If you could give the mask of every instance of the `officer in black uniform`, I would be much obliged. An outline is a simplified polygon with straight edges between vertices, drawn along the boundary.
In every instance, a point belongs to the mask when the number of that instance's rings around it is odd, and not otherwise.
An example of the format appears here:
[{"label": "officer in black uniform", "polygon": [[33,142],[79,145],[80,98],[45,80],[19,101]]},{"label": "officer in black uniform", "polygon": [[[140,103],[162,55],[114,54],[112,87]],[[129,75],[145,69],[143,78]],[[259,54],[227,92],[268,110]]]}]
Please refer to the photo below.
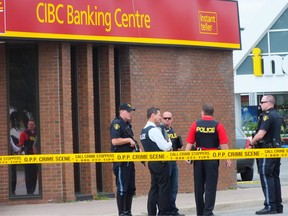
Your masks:
[{"label": "officer in black uniform", "polygon": [[[178,190],[178,173],[179,175],[177,163],[176,161],[169,161],[170,173],[170,210],[169,214],[172,215],[185,216],[184,214],[180,214],[178,209],[176,205],[176,201]],[[167,137],[171,139],[173,151],[177,151],[181,149],[183,146],[181,137],[177,135],[173,128],[172,127],[173,117],[171,112],[167,111],[164,111],[162,115],[162,121],[160,125],[160,127],[167,133]]]},{"label": "officer in black uniform", "polygon": [[[117,194],[117,204],[119,216],[127,216],[131,215],[132,200],[136,190],[135,181],[135,168],[133,162],[114,162],[113,165],[113,172],[116,178]],[[132,118],[132,111],[136,110],[130,106],[132,105],[126,103],[122,103],[119,108],[119,116],[115,118],[112,122],[110,127],[111,145],[111,152],[131,152],[135,150],[135,142],[133,136],[132,127],[130,123]]]},{"label": "officer in black uniform", "polygon": [[[151,179],[151,184],[148,196],[147,205],[148,211],[148,215],[157,215],[157,205],[158,207],[158,216],[163,215],[169,215],[169,211],[170,207],[169,203],[170,191],[170,186],[169,165],[167,161],[154,161],[156,162],[149,161],[148,166],[150,171]],[[152,107],[147,110],[147,118],[148,120],[141,132],[140,139],[143,146],[144,150],[148,152],[159,151],[168,151],[172,149],[172,144],[170,140],[166,141],[162,133],[161,129],[157,127],[161,121],[161,114],[159,109],[155,107]]]},{"label": "officer in black uniform", "polygon": [[[198,149],[203,151],[216,150],[220,149],[224,150],[228,149],[228,139],[226,131],[222,123],[214,120],[213,116],[214,110],[213,106],[208,104],[203,104],[201,113],[202,119],[192,123],[186,141],[187,141],[186,150]],[[211,216],[215,214],[213,212],[215,204],[219,171],[219,160],[195,160],[194,163],[194,185],[195,197],[197,216]],[[231,167],[231,160],[227,159],[225,165],[227,167]]]},{"label": "officer in black uniform", "polygon": [[[261,184],[265,199],[264,206],[263,210],[255,211],[257,215],[283,213],[283,209],[281,191],[281,187],[279,175],[280,175],[280,158],[262,158],[257,160],[258,172],[260,176]],[[260,104],[262,111],[262,113],[259,118],[257,132],[251,141],[250,147],[263,148],[267,148],[280,147],[280,135],[281,127],[283,119],[281,115],[274,109],[275,101],[274,97],[271,95],[266,95],[262,97]]]}]

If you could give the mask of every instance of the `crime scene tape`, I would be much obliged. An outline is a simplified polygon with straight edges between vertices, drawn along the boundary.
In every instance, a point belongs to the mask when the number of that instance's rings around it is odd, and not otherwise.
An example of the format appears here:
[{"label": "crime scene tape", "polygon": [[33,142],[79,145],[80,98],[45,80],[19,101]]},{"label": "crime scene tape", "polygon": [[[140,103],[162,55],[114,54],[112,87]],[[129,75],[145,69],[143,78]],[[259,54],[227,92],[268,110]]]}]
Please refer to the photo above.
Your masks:
[{"label": "crime scene tape", "polygon": [[260,184],[261,181],[259,180],[255,180],[257,181],[237,181],[237,184]]},{"label": "crime scene tape", "polygon": [[46,154],[24,155],[12,155],[0,156],[0,165],[11,164],[37,164],[60,163],[72,163],[115,162],[127,162],[132,161],[136,162],[149,161],[168,161],[191,160],[213,160],[232,159],[265,158],[279,158],[288,157],[288,149],[284,148],[267,148],[265,149],[240,149],[226,150],[192,151],[181,151],[159,152],[132,152],[110,153],[92,153],[58,154]]}]

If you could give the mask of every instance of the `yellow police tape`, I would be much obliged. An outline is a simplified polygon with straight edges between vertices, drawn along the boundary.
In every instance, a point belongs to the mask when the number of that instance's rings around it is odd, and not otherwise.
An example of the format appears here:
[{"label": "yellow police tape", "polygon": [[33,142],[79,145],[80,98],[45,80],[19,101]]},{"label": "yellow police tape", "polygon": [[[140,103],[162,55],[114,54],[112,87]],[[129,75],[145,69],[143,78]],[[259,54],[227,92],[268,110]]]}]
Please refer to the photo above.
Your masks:
[{"label": "yellow police tape", "polygon": [[133,161],[137,162],[148,161],[166,161],[189,160],[199,160],[232,159],[267,158],[277,158],[288,157],[288,149],[284,148],[269,148],[265,149],[245,149],[223,150],[199,151],[186,151],[154,152],[134,152],[126,153],[128,152],[118,153],[90,153],[68,154],[52,154],[18,155],[0,156],[0,165],[7,164],[36,164],[59,163],[72,163],[115,162],[124,162]]}]

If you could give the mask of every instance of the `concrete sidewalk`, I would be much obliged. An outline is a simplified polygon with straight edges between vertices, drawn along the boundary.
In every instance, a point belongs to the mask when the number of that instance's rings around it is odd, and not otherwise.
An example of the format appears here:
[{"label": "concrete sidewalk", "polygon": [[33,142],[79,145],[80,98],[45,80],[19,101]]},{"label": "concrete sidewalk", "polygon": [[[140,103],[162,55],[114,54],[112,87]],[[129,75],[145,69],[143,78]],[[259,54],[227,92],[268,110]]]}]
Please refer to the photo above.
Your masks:
[{"label": "concrete sidewalk", "polygon": [[[102,200],[84,201],[65,203],[36,204],[30,205],[0,206],[0,215],[11,216],[19,215],[24,216],[45,216],[49,215],[58,216],[79,216],[106,215],[112,216],[117,215],[116,199],[108,199],[106,200]],[[245,208],[249,205],[253,204],[252,210],[250,215],[254,215],[255,211],[263,208],[263,203],[264,199],[261,187],[253,187],[251,188],[239,188],[232,190],[225,190],[217,191],[217,197],[214,212],[216,214],[226,208],[231,208],[231,211],[236,210],[241,211],[242,208]],[[180,210],[179,212],[188,215],[196,215],[194,197],[194,193],[189,193],[185,194],[178,194],[177,201],[177,205]],[[134,216],[143,216],[147,215],[146,205],[147,201],[147,196],[135,197],[133,203],[132,212]],[[287,216],[288,208],[288,186],[282,186],[283,199],[284,211]]]}]

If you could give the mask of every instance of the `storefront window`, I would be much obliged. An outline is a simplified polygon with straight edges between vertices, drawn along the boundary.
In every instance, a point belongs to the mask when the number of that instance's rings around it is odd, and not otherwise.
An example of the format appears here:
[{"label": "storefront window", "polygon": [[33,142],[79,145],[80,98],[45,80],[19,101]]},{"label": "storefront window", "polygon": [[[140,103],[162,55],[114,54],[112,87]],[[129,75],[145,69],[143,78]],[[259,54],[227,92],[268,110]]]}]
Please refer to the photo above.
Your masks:
[{"label": "storefront window", "polygon": [[287,43],[283,43],[283,41],[287,40],[288,36],[288,31],[282,31],[280,32],[270,32],[270,46],[271,52],[277,53],[282,52],[287,53],[288,49],[288,45]]},{"label": "storefront window", "polygon": [[[242,106],[241,107],[241,123],[243,132],[248,136],[252,136],[252,134],[256,132],[258,121],[258,117],[261,112],[261,110],[259,106],[251,106],[247,105],[247,96],[242,96],[241,101]],[[288,145],[288,95],[286,94],[279,94],[275,95],[272,95],[275,97],[276,103],[275,109],[281,113],[283,117],[283,123],[281,129],[281,137],[283,144]],[[258,95],[257,98],[258,103],[259,103],[262,97],[262,95]]]},{"label": "storefront window", "polygon": [[258,120],[259,111],[259,107],[257,106],[243,106],[241,107],[242,125],[242,129],[246,136],[250,137],[251,136],[256,132]]},{"label": "storefront window", "polygon": [[[37,46],[33,45],[7,45],[7,62],[9,85],[9,106],[10,123],[9,152],[12,155],[16,155],[40,153],[40,145],[38,109],[38,61]],[[41,180],[41,166],[36,164],[24,165],[10,165],[9,169],[10,191],[10,198],[25,198],[39,196],[41,193]]]},{"label": "storefront window", "polygon": [[241,65],[236,72],[236,75],[242,75],[249,74],[253,73],[252,58],[251,56],[248,56]]},{"label": "storefront window", "polygon": [[284,105],[282,105],[277,107],[277,110],[282,114],[283,118],[283,123],[281,129],[281,137],[283,144],[288,145],[288,104]]},{"label": "storefront window", "polygon": [[267,53],[269,52],[268,45],[268,37],[266,33],[265,35],[261,40],[256,47],[260,48],[262,53]]},{"label": "storefront window", "polygon": [[288,9],[286,9],[284,13],[281,16],[275,23],[271,28],[272,29],[288,29]]}]

